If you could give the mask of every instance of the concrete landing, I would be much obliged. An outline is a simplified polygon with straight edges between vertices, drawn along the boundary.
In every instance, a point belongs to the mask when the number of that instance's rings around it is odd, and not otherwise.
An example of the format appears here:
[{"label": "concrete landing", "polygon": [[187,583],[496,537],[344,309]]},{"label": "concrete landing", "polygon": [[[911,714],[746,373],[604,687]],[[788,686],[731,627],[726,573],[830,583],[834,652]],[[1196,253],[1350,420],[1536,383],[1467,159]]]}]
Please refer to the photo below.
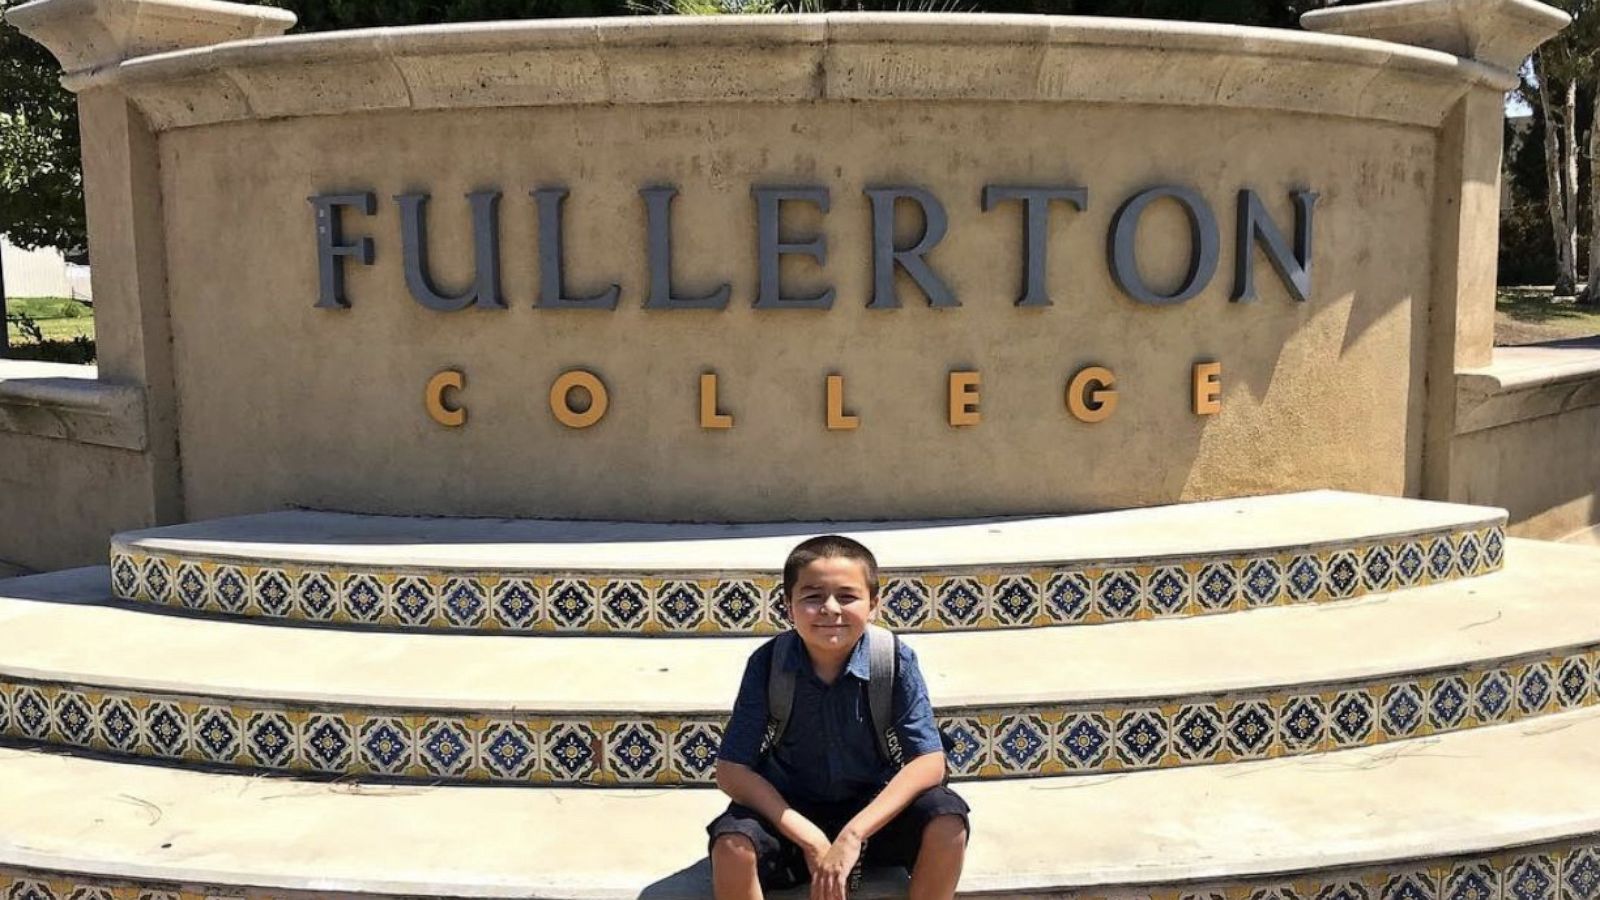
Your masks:
[{"label": "concrete landing", "polygon": [[1300,549],[1351,541],[1503,524],[1506,513],[1497,509],[1331,491],[1316,491],[1059,517],[913,522],[820,522],[773,524],[685,524],[368,516],[323,512],[280,512],[118,534],[113,545],[123,551],[179,557],[402,568],[485,568],[510,570],[708,572],[747,570],[770,573],[779,569],[788,550],[803,537],[834,531],[866,541],[885,568],[927,568],[1123,559],[1138,560],[1209,554],[1246,554],[1268,549]]},{"label": "concrete landing", "polygon": [[[89,876],[314,891],[438,896],[572,898],[707,897],[703,825],[726,802],[717,792],[668,790],[530,791],[478,788],[329,785],[180,771],[0,749],[0,865]],[[1367,748],[1279,761],[1138,773],[1124,776],[978,783],[960,786],[975,812],[963,894],[1119,887],[1146,890],[1192,881],[1232,886],[1253,878],[1281,876],[1301,887],[1348,879],[1350,870],[1377,867],[1367,882],[1393,877],[1449,878],[1486,868],[1517,872],[1517,854],[1491,859],[1505,849],[1560,841],[1548,879],[1559,879],[1573,839],[1600,834],[1600,711],[1589,710],[1382,748]]]}]

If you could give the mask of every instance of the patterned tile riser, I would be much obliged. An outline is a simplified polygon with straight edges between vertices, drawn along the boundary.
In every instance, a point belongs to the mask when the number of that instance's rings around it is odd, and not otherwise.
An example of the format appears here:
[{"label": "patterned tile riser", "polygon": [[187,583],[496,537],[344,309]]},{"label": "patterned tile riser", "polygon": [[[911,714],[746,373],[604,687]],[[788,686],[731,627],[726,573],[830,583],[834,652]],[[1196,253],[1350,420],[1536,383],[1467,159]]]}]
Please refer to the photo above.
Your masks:
[{"label": "patterned tile riser", "polygon": [[[1099,889],[1012,894],[1007,896],[1080,900],[1600,900],[1600,838],[1588,836],[1485,856],[1418,861],[1277,878],[1134,890]],[[13,869],[0,869],[0,897],[4,900],[213,900],[217,898],[249,898],[253,900],[297,899],[328,894],[206,887],[199,889],[177,884],[140,884]]]},{"label": "patterned tile riser", "polygon": [[[530,715],[367,708],[325,708],[90,688],[17,680],[0,683],[0,738],[16,744],[65,746],[118,756],[291,774],[350,776],[372,781],[487,782],[514,784],[709,784],[723,716]],[[948,755],[954,778],[973,779],[1096,773],[1261,759],[1380,744],[1527,718],[1600,703],[1600,645],[1559,656],[1503,661],[1475,668],[1267,693],[1197,696],[1139,705],[955,708],[942,710],[938,720],[951,745]]]},{"label": "patterned tile riser", "polygon": [[[775,577],[750,574],[668,577],[645,574],[587,575],[488,573],[437,574],[390,570],[321,569],[145,554],[114,546],[111,561],[114,590],[119,598],[220,614],[408,629],[544,633],[767,634],[785,628]],[[886,572],[881,618],[901,631],[1001,629],[1211,614],[1287,604],[1323,602],[1486,574],[1502,567],[1504,529],[1491,527],[1285,554],[1084,568],[989,567],[932,574]]]}]

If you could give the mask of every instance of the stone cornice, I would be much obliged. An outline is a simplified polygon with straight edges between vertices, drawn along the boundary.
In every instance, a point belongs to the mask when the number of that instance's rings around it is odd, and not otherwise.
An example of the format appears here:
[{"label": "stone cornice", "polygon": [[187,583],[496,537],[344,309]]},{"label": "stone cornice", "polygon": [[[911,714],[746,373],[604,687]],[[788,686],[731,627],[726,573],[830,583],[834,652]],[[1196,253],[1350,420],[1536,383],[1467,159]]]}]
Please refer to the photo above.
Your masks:
[{"label": "stone cornice", "polygon": [[430,110],[560,105],[913,100],[1119,103],[1276,110],[1360,118],[1434,127],[1459,96],[1476,86],[1503,92],[1516,82],[1507,71],[1441,52],[1365,39],[1264,29],[1104,18],[930,14],[827,14],[786,16],[539,21],[364,30],[235,42],[132,59],[66,79],[70,88],[115,87],[128,93],[158,131],[232,121],[409,109]]},{"label": "stone cornice", "polygon": [[1373,38],[1435,49],[1515,71],[1533,50],[1570,24],[1571,16],[1564,11],[1532,0],[1388,0],[1319,10],[1302,15],[1301,26],[1312,31]]},{"label": "stone cornice", "polygon": [[7,11],[4,20],[47,47],[71,78],[126,60],[161,52],[213,45],[219,42],[276,36],[290,28],[296,21],[294,14],[277,8],[212,0],[34,0]]}]

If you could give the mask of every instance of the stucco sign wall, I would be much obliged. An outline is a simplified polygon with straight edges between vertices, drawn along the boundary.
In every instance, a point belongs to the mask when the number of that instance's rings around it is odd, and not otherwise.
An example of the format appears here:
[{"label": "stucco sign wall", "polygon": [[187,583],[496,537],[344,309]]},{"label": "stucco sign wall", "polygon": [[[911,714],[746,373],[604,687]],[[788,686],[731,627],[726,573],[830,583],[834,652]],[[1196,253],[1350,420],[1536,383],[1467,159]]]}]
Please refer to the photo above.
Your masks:
[{"label": "stucco sign wall", "polygon": [[[159,256],[132,254],[162,285],[128,284],[170,324],[170,389],[184,509],[190,519],[294,505],[382,512],[732,520],[934,516],[1065,511],[1319,487],[1417,494],[1448,404],[1428,388],[1487,347],[1484,298],[1491,304],[1493,217],[1477,215],[1497,190],[1499,94],[1513,82],[1501,41],[1488,52],[1461,26],[1432,50],[1352,37],[1066,17],[832,15],[509,23],[168,44],[169,53],[94,60],[94,47],[61,48],[87,111],[101,104],[154,192]],[[1491,26],[1532,46],[1549,23],[1515,20],[1516,2]],[[233,37],[283,27],[268,14],[236,14]],[[1360,16],[1318,26],[1359,33]]]}]

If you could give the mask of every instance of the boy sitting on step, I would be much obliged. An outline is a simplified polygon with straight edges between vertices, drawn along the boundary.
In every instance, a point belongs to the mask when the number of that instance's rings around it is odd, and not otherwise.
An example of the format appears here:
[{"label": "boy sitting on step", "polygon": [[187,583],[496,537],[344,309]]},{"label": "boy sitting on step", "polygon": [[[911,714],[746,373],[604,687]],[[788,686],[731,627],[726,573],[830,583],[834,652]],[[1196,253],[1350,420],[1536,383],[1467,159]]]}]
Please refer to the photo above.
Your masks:
[{"label": "boy sitting on step", "polygon": [[805,540],[790,553],[783,570],[783,592],[794,628],[759,647],[750,658],[718,756],[716,783],[733,801],[708,827],[715,896],[720,900],[763,897],[762,890],[790,887],[810,880],[812,900],[843,900],[862,863],[901,866],[911,871],[910,898],[952,898],[961,872],[968,830],[968,805],[945,785],[946,763],[923,677],[912,649],[873,622],[880,601],[877,562],[867,547],[846,537],[828,536]]}]

